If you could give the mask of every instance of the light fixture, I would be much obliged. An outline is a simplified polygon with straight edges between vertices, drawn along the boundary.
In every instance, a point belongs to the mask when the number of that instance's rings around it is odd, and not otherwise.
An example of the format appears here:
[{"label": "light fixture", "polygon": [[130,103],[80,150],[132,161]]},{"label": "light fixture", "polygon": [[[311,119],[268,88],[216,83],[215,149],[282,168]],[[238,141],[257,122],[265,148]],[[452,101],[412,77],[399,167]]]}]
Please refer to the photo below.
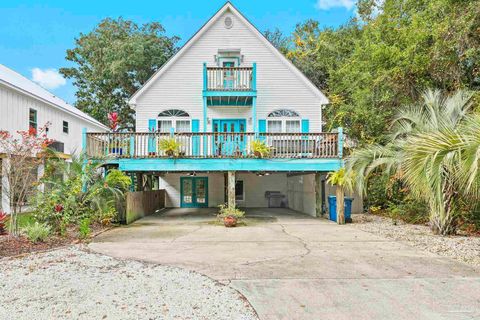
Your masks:
[{"label": "light fixture", "polygon": [[207,118],[207,124],[211,124],[211,119],[209,118]]},{"label": "light fixture", "polygon": [[194,177],[195,175],[196,177],[196,173],[194,172],[190,172],[189,175],[190,176]]}]

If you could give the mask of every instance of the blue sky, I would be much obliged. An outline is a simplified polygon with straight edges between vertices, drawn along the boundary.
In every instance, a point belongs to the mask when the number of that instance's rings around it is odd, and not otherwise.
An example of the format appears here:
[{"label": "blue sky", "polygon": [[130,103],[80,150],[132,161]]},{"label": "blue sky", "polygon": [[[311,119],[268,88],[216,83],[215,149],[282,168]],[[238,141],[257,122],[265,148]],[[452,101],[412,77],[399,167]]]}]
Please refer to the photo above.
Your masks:
[{"label": "blue sky", "polygon": [[[180,36],[182,45],[209,18],[224,4],[225,0],[213,0],[153,1],[149,0],[123,1],[90,0],[74,1],[61,0],[41,1],[19,1],[9,0],[0,2],[0,15],[2,19],[0,26],[0,63],[39,83],[58,96],[71,103],[75,102],[75,89],[71,83],[62,79],[55,70],[71,64],[64,59],[66,50],[73,47],[75,38],[82,32],[87,33],[103,18],[121,16],[141,24],[157,20],[165,27],[167,34]],[[290,33],[298,22],[311,18],[318,20],[322,26],[335,27],[346,22],[355,13],[354,0],[235,0],[231,2],[253,23],[262,31],[277,27],[286,33]]]}]

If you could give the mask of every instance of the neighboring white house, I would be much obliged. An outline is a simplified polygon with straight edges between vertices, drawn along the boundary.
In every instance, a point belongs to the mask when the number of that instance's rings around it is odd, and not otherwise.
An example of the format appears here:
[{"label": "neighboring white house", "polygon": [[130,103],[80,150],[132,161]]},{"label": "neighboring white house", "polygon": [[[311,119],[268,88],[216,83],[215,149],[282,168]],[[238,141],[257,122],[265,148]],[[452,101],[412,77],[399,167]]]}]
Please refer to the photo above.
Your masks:
[{"label": "neighboring white house", "polygon": [[[235,200],[238,206],[253,207],[284,206],[316,216],[325,206],[329,190],[324,181],[327,173],[342,166],[342,133],[322,133],[322,110],[329,102],[323,93],[267,40],[231,3],[227,2],[163,67],[158,70],[129,101],[136,112],[136,127],[138,132],[129,137],[88,135],[92,147],[101,142],[105,146],[115,141],[121,148],[110,148],[110,154],[118,153],[119,170],[159,177],[159,187],[166,190],[166,207],[213,207],[232,200],[228,191],[235,189]],[[159,142],[170,135],[181,144],[179,157],[172,159],[160,149]],[[274,149],[266,159],[256,159],[252,147],[255,140],[263,141]]]},{"label": "neighboring white house", "polygon": [[[48,138],[56,141],[52,146],[58,151],[68,156],[82,151],[82,129],[85,128],[90,131],[98,131],[103,132],[108,131],[108,128],[93,118],[87,115],[16,72],[0,64],[0,130],[4,130],[8,131],[12,134],[16,134],[17,131],[26,131],[30,127],[39,128],[50,122],[48,130]],[[2,209],[8,212],[9,210],[8,200],[5,194],[4,189],[6,179],[2,179],[0,186],[2,189]],[[0,162],[1,158],[2,150],[0,150]]]}]

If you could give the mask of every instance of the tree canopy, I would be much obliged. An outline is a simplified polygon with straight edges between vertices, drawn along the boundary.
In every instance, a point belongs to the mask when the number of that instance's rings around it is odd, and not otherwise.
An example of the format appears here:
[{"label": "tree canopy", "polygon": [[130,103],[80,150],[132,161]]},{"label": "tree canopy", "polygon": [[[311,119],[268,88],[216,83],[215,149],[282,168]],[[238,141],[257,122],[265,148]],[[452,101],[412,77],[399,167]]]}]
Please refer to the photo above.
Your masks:
[{"label": "tree canopy", "polygon": [[458,0],[359,0],[358,5],[359,15],[345,25],[335,29],[321,29],[318,22],[310,20],[298,25],[290,38],[291,46],[286,55],[329,97],[331,104],[325,111],[325,119],[329,128],[343,126],[348,134],[362,143],[385,142],[391,120],[399,107],[417,100],[423,90],[432,87],[452,92],[458,89],[480,90],[480,1]]},{"label": "tree canopy", "polygon": [[66,59],[74,63],[73,67],[59,69],[66,78],[71,78],[77,89],[76,98],[77,96],[76,107],[92,116],[103,123],[107,123],[107,114],[111,112],[118,112],[120,120],[120,129],[134,129],[134,111],[129,108],[127,101],[150,77],[157,70],[177,51],[177,43],[180,38],[166,36],[165,31],[160,23],[148,23],[140,26],[133,22],[121,18],[115,19],[108,18],[103,20],[90,32],[86,34],[81,33],[75,41],[75,48],[67,50]]}]

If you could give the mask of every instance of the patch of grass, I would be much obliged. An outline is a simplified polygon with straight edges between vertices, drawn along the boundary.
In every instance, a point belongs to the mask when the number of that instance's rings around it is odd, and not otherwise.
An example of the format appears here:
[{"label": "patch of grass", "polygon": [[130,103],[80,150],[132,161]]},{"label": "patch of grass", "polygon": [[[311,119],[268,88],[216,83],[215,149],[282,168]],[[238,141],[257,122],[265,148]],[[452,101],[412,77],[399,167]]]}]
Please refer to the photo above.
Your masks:
[{"label": "patch of grass", "polygon": [[[18,214],[17,217],[18,225],[19,229],[22,229],[30,225],[35,223],[36,220],[35,219],[32,212],[26,212],[24,213]],[[10,219],[9,219],[6,224],[6,227],[8,231],[10,228]]]},{"label": "patch of grass", "polygon": [[[252,226],[257,225],[263,223],[275,222],[277,220],[276,218],[264,217],[253,217],[249,218],[244,218],[237,222],[237,227],[241,227]],[[224,226],[224,224],[222,220],[220,220],[216,219],[216,220],[201,222],[209,225]]]}]

